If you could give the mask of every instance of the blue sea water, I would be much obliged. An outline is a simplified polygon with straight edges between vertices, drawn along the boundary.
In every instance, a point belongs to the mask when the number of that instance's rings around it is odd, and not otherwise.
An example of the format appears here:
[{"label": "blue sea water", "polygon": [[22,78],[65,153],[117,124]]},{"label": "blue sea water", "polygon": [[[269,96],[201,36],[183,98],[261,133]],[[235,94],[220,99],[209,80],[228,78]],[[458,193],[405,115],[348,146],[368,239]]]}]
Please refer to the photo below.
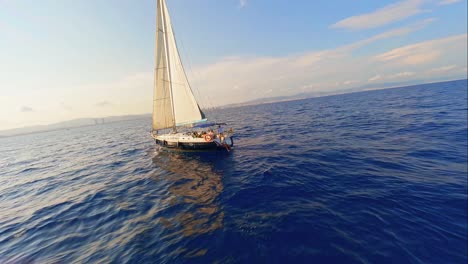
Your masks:
[{"label": "blue sea water", "polygon": [[463,80],[262,105],[223,109],[211,114],[216,120],[229,122],[237,133],[235,149],[231,152],[201,153],[166,152],[158,149],[148,135],[150,120],[145,119],[0,139],[0,263],[383,263],[467,263],[467,81]]}]

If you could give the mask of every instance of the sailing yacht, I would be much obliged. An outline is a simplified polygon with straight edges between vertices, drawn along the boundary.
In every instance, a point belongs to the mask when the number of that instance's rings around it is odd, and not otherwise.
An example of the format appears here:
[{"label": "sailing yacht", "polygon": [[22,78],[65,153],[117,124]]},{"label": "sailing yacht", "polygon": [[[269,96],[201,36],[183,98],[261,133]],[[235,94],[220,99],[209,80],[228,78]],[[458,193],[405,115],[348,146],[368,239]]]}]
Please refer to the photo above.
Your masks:
[{"label": "sailing yacht", "polygon": [[[168,148],[175,148],[192,150],[205,149],[225,149],[229,150],[233,145],[233,133],[231,128],[227,133],[219,129],[224,123],[208,123],[204,113],[200,108],[194,96],[183,66],[180,58],[174,33],[165,0],[157,0],[157,21],[155,55],[154,90],[152,128],[151,136],[153,137],[156,143]],[[206,132],[200,129],[207,128]],[[217,127],[219,130],[216,134],[215,131]]]}]

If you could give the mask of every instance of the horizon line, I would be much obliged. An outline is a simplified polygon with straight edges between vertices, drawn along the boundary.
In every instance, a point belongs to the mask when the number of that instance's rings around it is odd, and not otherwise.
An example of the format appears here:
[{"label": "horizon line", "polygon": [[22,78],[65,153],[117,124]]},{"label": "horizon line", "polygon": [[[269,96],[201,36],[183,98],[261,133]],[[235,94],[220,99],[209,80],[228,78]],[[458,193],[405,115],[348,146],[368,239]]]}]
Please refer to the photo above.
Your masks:
[{"label": "horizon line", "polygon": [[[213,107],[201,108],[203,110],[211,111],[214,109],[227,109],[248,106],[260,105],[295,101],[308,99],[342,95],[382,90],[400,88],[404,88],[427,84],[431,84],[468,80],[468,76],[461,79],[451,79],[447,80],[423,82],[412,84],[404,84],[392,86],[391,82],[389,87],[384,86],[366,89],[364,86],[348,88],[344,90],[331,91],[326,94],[313,95],[314,92],[305,93],[301,93],[290,95],[271,97],[266,97],[248,101],[217,106]],[[149,111],[148,113],[134,114],[93,117],[84,117],[51,123],[28,126],[24,126],[6,129],[1,129],[0,133],[3,132],[3,133],[11,131],[37,127],[44,127],[58,125],[68,122],[82,120],[104,119],[124,117],[135,117],[149,115],[153,115]],[[4,136],[0,135],[0,138],[45,132],[65,129],[82,127],[90,125],[81,125],[79,126],[65,127],[53,129],[46,129],[33,132],[8,135]],[[118,120],[109,123],[112,123],[124,121],[128,121],[129,119],[125,120]],[[293,97],[304,95],[304,97],[298,98]],[[363,90],[352,91],[354,89],[359,89],[362,88]],[[386,85],[383,83],[379,85]],[[278,99],[283,98],[285,99]]]}]

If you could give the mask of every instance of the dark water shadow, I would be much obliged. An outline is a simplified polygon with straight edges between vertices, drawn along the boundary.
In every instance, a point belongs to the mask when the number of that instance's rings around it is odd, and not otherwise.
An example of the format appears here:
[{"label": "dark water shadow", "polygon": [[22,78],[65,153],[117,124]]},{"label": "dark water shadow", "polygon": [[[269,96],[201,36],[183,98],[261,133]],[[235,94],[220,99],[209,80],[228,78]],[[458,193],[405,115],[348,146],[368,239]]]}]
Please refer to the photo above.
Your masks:
[{"label": "dark water shadow", "polygon": [[208,243],[212,234],[223,229],[224,211],[220,202],[220,196],[224,190],[223,179],[223,166],[232,161],[232,154],[224,152],[209,152],[197,153],[157,151],[152,160],[153,165],[162,170],[152,175],[151,179],[158,182],[165,191],[161,200],[163,210],[158,218],[163,227],[160,241],[165,252],[166,256],[176,258],[182,256],[189,258],[205,256],[209,251]]}]

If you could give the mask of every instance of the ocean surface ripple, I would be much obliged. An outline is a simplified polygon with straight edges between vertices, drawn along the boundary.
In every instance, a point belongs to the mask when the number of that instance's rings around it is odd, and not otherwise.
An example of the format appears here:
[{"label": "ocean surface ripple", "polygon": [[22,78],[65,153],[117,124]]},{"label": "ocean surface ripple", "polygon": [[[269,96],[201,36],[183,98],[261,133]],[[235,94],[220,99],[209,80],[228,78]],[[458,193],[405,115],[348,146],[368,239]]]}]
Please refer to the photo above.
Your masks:
[{"label": "ocean surface ripple", "polygon": [[136,120],[0,139],[0,263],[296,263],[467,263],[467,80],[341,95],[261,105],[224,109],[208,114],[216,120],[229,122],[237,133],[233,152],[200,153],[167,152],[157,148],[149,136],[150,119]]}]

